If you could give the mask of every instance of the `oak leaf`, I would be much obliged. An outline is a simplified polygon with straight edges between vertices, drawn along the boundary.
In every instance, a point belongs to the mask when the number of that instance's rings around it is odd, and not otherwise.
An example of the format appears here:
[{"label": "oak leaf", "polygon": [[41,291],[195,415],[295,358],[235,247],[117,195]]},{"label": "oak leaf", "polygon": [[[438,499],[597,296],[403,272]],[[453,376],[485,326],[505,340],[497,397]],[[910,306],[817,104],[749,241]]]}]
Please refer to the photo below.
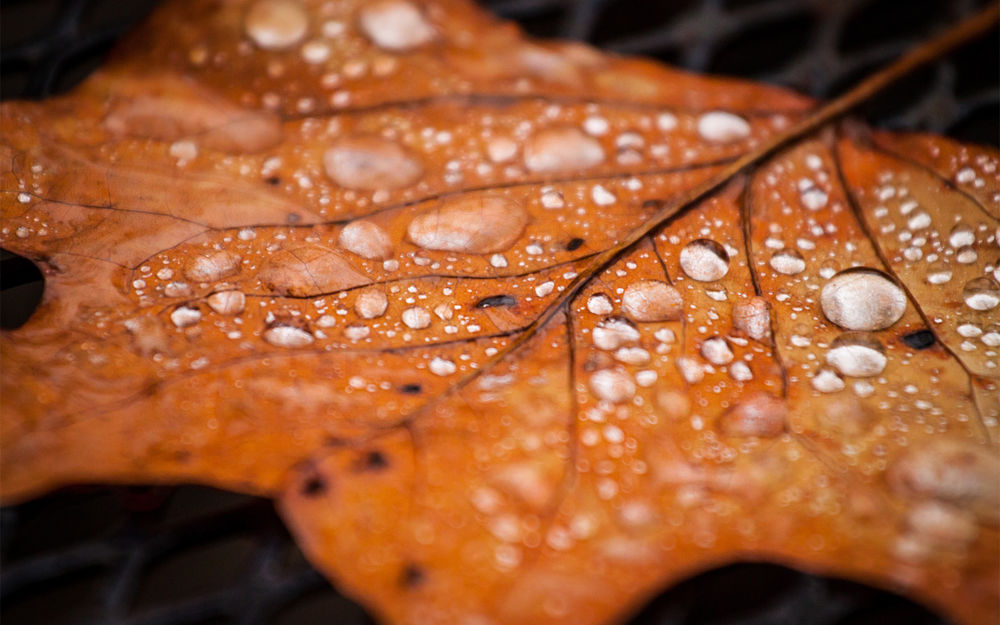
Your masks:
[{"label": "oak leaf", "polygon": [[808,124],[816,103],[778,88],[688,74],[645,61],[608,56],[581,45],[532,41],[464,1],[175,0],[162,7],[101,70],[66,97],[2,105],[2,245],[39,263],[47,279],[43,303],[26,326],[3,333],[2,496],[12,502],[72,482],[196,482],[274,497],[308,557],[336,583],[392,623],[598,623],[611,621],[666,584],[729,560],[768,560],[901,590],[964,623],[990,623],[998,615],[998,343],[1000,178],[997,151],[924,135],[885,133],[854,122]]}]

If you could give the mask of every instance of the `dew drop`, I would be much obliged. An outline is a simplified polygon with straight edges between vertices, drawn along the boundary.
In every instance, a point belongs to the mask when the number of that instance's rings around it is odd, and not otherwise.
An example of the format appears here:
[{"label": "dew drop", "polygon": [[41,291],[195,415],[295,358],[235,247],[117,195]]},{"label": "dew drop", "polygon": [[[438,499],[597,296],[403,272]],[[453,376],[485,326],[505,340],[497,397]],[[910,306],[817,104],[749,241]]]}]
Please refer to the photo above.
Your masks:
[{"label": "dew drop", "polygon": [[712,364],[719,365],[724,365],[733,361],[734,355],[727,342],[722,337],[714,337],[704,341],[701,346],[700,351],[701,355]]},{"label": "dew drop", "polygon": [[698,239],[688,243],[680,252],[680,262],[681,268],[687,276],[697,281],[708,282],[719,280],[727,274],[729,269],[729,256],[725,249],[718,242],[708,239]]},{"label": "dew drop", "polygon": [[199,322],[203,314],[198,309],[185,306],[180,306],[170,313],[170,318],[175,327],[182,328],[191,326]]},{"label": "dew drop", "polygon": [[952,269],[943,261],[935,261],[928,266],[926,277],[926,281],[930,284],[936,285],[940,284],[944,284],[950,281],[953,275]]},{"label": "dew drop", "polygon": [[598,141],[574,127],[561,127],[541,130],[528,139],[524,151],[525,166],[532,172],[541,173],[589,169],[601,163],[606,159],[603,149]]},{"label": "dew drop", "polygon": [[206,254],[199,254],[188,261],[184,268],[184,276],[194,282],[214,282],[234,275],[240,271],[240,257],[227,251],[219,251]]},{"label": "dew drop", "polygon": [[362,319],[372,319],[380,317],[385,313],[388,305],[388,301],[387,297],[383,291],[375,289],[361,291],[355,302],[355,311]]},{"label": "dew drop", "polygon": [[765,393],[760,393],[743,400],[721,417],[719,424],[723,433],[730,436],[747,437],[752,436],[769,438],[777,436],[783,432],[788,415],[788,407],[784,400]]},{"label": "dew drop", "polygon": [[811,386],[816,390],[823,393],[832,393],[840,391],[845,388],[845,384],[842,378],[837,373],[830,369],[824,368],[819,370],[811,380]]},{"label": "dew drop", "polygon": [[291,348],[298,348],[307,346],[314,342],[314,336],[307,330],[293,325],[277,324],[268,328],[263,335],[264,340],[270,344],[278,347]]},{"label": "dew drop", "polygon": [[663,281],[651,280],[644,280],[630,284],[626,288],[622,297],[622,309],[625,315],[634,321],[643,322],[670,321],[679,319],[683,302],[680,294],[675,288]]},{"label": "dew drop", "polygon": [[302,40],[308,30],[308,15],[300,3],[292,0],[258,0],[251,7],[246,16],[244,26],[247,36],[260,48],[268,50],[278,50],[290,47]]},{"label": "dew drop", "polygon": [[481,254],[503,251],[512,246],[521,235],[528,222],[528,215],[518,202],[505,197],[468,195],[445,200],[435,208],[415,217],[407,227],[407,237],[415,244],[426,249]]},{"label": "dew drop", "polygon": [[951,231],[948,239],[950,246],[957,249],[966,246],[972,246],[975,242],[975,234],[973,229],[968,225],[964,223],[958,223]]},{"label": "dew drop", "polygon": [[440,376],[447,376],[453,374],[457,369],[457,368],[454,362],[440,357],[433,358],[428,367],[431,373]]},{"label": "dew drop", "polygon": [[769,261],[770,267],[779,273],[786,275],[794,275],[800,273],[806,269],[806,262],[799,251],[789,249],[785,249],[776,252],[772,255]]},{"label": "dew drop", "polygon": [[610,314],[613,310],[613,306],[609,297],[602,293],[592,295],[588,298],[586,306],[588,311],[593,314],[602,316]]},{"label": "dew drop", "polygon": [[214,293],[207,298],[207,302],[210,308],[217,313],[223,315],[237,315],[244,311],[245,305],[245,294],[237,290],[228,290]]},{"label": "dew drop", "polygon": [[342,230],[338,238],[339,245],[346,250],[367,259],[384,259],[392,255],[392,242],[389,236],[378,224],[365,220],[356,220],[346,225]]},{"label": "dew drop", "polygon": [[829,197],[827,193],[821,189],[814,187],[810,187],[802,192],[800,198],[802,205],[809,210],[815,211],[821,209],[827,205]]},{"label": "dew drop", "polygon": [[622,403],[632,398],[636,391],[636,386],[630,377],[624,373],[613,369],[603,369],[594,373],[589,380],[589,386],[594,395],[600,399],[614,403]]},{"label": "dew drop", "polygon": [[592,337],[595,346],[599,349],[609,351],[617,349],[623,345],[638,342],[640,334],[633,324],[624,318],[609,318],[599,323],[593,330]]},{"label": "dew drop", "polygon": [[359,24],[365,35],[379,47],[394,52],[408,51],[428,43],[436,37],[436,31],[418,7],[405,0],[381,0],[367,5],[360,11]]},{"label": "dew drop", "polygon": [[849,332],[841,335],[834,340],[826,356],[826,362],[843,375],[855,377],[870,377],[880,374],[884,369],[888,361],[885,351],[881,344],[868,334],[857,332]]},{"label": "dew drop", "polygon": [[403,323],[408,327],[412,329],[423,329],[428,327],[431,322],[431,315],[427,310],[421,307],[412,307],[403,311],[402,316]]},{"label": "dew drop", "polygon": [[955,256],[956,261],[961,264],[970,264],[975,263],[978,259],[978,254],[974,248],[970,246],[965,246],[957,249]]},{"label": "dew drop", "polygon": [[719,143],[729,143],[743,140],[749,137],[751,128],[748,122],[742,117],[723,111],[711,111],[700,116],[697,123],[698,134],[707,141]]},{"label": "dew drop", "polygon": [[900,319],[906,310],[907,298],[901,287],[883,272],[869,268],[853,268],[838,273],[825,284],[821,292],[820,302],[823,313],[831,322],[845,329],[865,331],[880,330],[890,327]]},{"label": "dew drop", "polygon": [[419,161],[403,147],[396,143],[376,136],[355,136],[338,139],[324,153],[323,162],[326,173],[339,186],[350,189],[371,191],[378,190],[393,190],[412,186],[423,174],[424,168]]},{"label": "dew drop", "polygon": [[963,300],[968,307],[974,310],[981,311],[991,310],[1000,304],[1000,285],[989,277],[981,277],[969,281],[965,286],[962,294]]},{"label": "dew drop", "polygon": [[770,306],[765,298],[755,296],[745,302],[741,302],[733,306],[732,315],[733,328],[741,331],[754,340],[761,341],[770,338]]}]

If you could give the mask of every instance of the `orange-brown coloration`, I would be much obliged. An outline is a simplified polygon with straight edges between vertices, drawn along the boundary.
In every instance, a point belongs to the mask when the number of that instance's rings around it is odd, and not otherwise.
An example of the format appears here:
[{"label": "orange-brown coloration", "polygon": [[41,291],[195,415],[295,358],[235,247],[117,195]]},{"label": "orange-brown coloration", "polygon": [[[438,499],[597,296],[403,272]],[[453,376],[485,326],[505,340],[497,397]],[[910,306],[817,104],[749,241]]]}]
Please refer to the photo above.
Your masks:
[{"label": "orange-brown coloration", "polygon": [[[647,62],[606,56],[580,45],[531,42],[463,0],[321,2],[317,0],[177,0],[164,6],[106,67],[68,95],[48,102],[3,104],[0,243],[41,263],[47,284],[42,306],[23,328],[3,333],[2,494],[10,502],[68,483],[194,481],[274,497],[309,558],[334,581],[391,623],[602,623],[616,619],[663,585],[726,560],[759,558],[899,589],[966,624],[989,623],[998,616],[997,440],[1000,415],[997,247],[1000,186],[997,152],[932,137],[875,133],[856,124],[832,125],[774,153],[759,150],[806,116],[812,102],[776,88],[685,74]],[[879,301],[862,307],[867,279],[879,288]],[[761,161],[737,175],[732,164],[750,154]],[[868,268],[824,292],[832,277]],[[928,330],[934,343],[911,339]]]}]

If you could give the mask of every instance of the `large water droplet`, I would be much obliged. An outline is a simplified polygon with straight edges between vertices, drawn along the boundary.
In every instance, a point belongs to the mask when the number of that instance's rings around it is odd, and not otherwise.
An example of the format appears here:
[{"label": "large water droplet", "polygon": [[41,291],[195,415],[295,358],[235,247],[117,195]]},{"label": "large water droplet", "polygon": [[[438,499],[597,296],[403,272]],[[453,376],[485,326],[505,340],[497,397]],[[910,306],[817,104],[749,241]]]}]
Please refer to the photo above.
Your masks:
[{"label": "large water droplet", "polygon": [[975,242],[975,234],[973,229],[968,225],[964,223],[959,223],[954,227],[949,235],[949,244],[954,248],[960,248],[966,246],[972,246]]},{"label": "large water droplet", "polygon": [[227,290],[214,293],[208,297],[207,302],[210,308],[217,313],[223,315],[237,315],[244,311],[246,298],[243,292],[236,290]]},{"label": "large water droplet", "polygon": [[310,331],[296,325],[287,325],[280,323],[271,326],[264,332],[263,336],[264,340],[274,346],[288,348],[295,348],[304,347],[314,342],[314,337]]},{"label": "large water droplet", "polygon": [[223,250],[196,255],[187,262],[184,268],[185,277],[194,282],[214,282],[231,276],[239,272],[241,258],[233,253]]},{"label": "large water droplet", "polygon": [[935,261],[927,267],[926,281],[930,284],[938,285],[946,283],[952,279],[953,272],[949,265],[943,261]]},{"label": "large water droplet", "polygon": [[601,143],[574,127],[545,128],[528,139],[524,149],[525,166],[531,171],[538,173],[579,170],[591,168],[603,162],[605,157]]},{"label": "large water droplet", "polygon": [[853,268],[838,273],[825,284],[821,292],[821,306],[824,314],[832,323],[849,330],[870,331],[888,328],[900,319],[906,310],[907,298],[901,287],[883,272],[869,268]]},{"label": "large water droplet", "polygon": [[855,377],[870,377],[880,374],[884,369],[888,361],[883,346],[874,338],[868,334],[857,332],[847,332],[834,340],[826,356],[827,363],[843,375]]},{"label": "large water droplet", "polygon": [[374,288],[362,291],[358,296],[355,302],[355,311],[362,319],[372,319],[382,316],[385,312],[388,305],[388,301],[387,297],[383,291]]},{"label": "large water droplet", "polygon": [[528,222],[528,215],[518,202],[505,197],[468,195],[445,200],[438,206],[414,218],[407,228],[407,236],[414,244],[427,249],[482,254],[506,250],[517,241]]},{"label": "large water droplet", "polygon": [[680,265],[685,274],[695,280],[706,282],[719,280],[727,274],[729,267],[729,256],[723,246],[717,242],[709,239],[697,239],[687,244],[680,252]]},{"label": "large water droplet", "polygon": [[366,220],[357,220],[345,225],[338,238],[339,245],[348,251],[368,259],[386,259],[392,254],[392,242],[388,234],[381,227],[374,223]]},{"label": "large water droplet", "polygon": [[325,170],[332,180],[342,187],[351,189],[371,191],[378,190],[393,190],[408,187],[417,181],[423,174],[423,167],[417,159],[399,144],[376,136],[354,136],[338,139],[324,154],[323,161]]},{"label": "large water droplet", "polygon": [[675,288],[663,281],[651,280],[645,280],[629,284],[622,297],[622,311],[632,320],[642,322],[670,321],[679,319],[683,302],[680,294]]},{"label": "large water droplet", "polygon": [[1000,285],[989,277],[981,277],[969,281],[964,287],[962,296],[965,303],[969,308],[980,311],[990,310],[996,307],[1000,304]]}]

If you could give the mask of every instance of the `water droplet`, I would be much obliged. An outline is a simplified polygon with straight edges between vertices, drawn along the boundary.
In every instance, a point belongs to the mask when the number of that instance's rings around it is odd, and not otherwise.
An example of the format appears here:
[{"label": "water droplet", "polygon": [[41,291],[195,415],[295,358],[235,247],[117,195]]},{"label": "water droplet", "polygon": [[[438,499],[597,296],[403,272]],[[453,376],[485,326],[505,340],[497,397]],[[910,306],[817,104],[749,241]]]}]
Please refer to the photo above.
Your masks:
[{"label": "water droplet", "polygon": [[597,184],[592,189],[591,195],[593,202],[599,206],[608,206],[614,204],[617,200],[616,196],[605,188],[604,186]]},{"label": "water droplet", "polygon": [[959,223],[954,227],[949,235],[949,244],[954,248],[960,248],[966,246],[972,246],[975,242],[975,234],[973,229],[968,225],[964,223]]},{"label": "water droplet", "polygon": [[700,352],[703,357],[711,363],[717,365],[724,365],[733,361],[734,355],[727,342],[722,337],[714,337],[704,341],[701,346]]},{"label": "water droplet", "polygon": [[184,275],[193,282],[214,282],[234,275],[240,271],[240,257],[227,251],[218,251],[206,254],[200,254],[190,259],[184,267]]},{"label": "water droplet", "polygon": [[754,340],[761,341],[770,338],[770,305],[765,298],[755,296],[744,302],[739,303],[733,306],[732,315],[733,328],[741,331]]},{"label": "water droplet", "polygon": [[855,377],[870,377],[880,374],[884,369],[888,361],[884,348],[875,338],[867,334],[858,332],[849,332],[841,335],[834,340],[826,356],[826,362],[843,375]]},{"label": "water droplet", "polygon": [[237,315],[244,311],[245,305],[245,296],[243,292],[236,290],[228,290],[214,293],[207,298],[207,302],[210,308],[217,313],[223,315]]},{"label": "water droplet", "polygon": [[338,238],[339,245],[346,250],[367,259],[385,259],[392,254],[392,242],[389,236],[378,224],[365,220],[358,220],[345,225]]},{"label": "water droplet", "polygon": [[191,326],[199,322],[203,314],[198,309],[185,306],[180,306],[170,313],[170,318],[175,327],[182,328]]},{"label": "water droplet", "polygon": [[412,307],[403,311],[402,316],[403,323],[408,327],[412,329],[423,329],[428,327],[431,322],[431,315],[427,310],[421,307]]},{"label": "water droplet", "polygon": [[298,296],[308,296],[366,284],[370,281],[367,276],[359,272],[346,260],[332,250],[319,246],[308,245],[290,250],[280,250],[270,257],[257,276],[267,288],[277,293]]},{"label": "water droplet", "polygon": [[418,7],[405,0],[381,0],[367,5],[360,11],[359,24],[365,35],[379,47],[394,52],[408,51],[428,43],[436,37],[436,31]]},{"label": "water droplet", "polygon": [[831,322],[845,329],[870,331],[888,328],[898,321],[905,312],[907,304],[906,294],[898,284],[883,272],[869,268],[853,268],[838,273],[822,288],[820,301],[823,313]]},{"label": "water droplet", "polygon": [[380,190],[393,190],[412,186],[423,174],[423,166],[411,153],[397,143],[375,136],[354,136],[338,139],[324,152],[323,162],[325,171],[334,182],[344,188],[369,191]]},{"label": "water droplet", "polygon": [[590,295],[587,301],[587,310],[593,314],[602,316],[610,314],[613,310],[613,306],[609,297],[602,293]]},{"label": "water droplet", "polygon": [[[387,297],[383,291],[376,289],[370,289],[361,292],[356,299],[354,308],[359,317],[366,319],[371,319],[381,317],[385,312],[388,305],[388,301]],[[405,312],[404,314],[404,323],[405,321]]]},{"label": "water droplet", "polygon": [[700,116],[697,123],[698,134],[707,141],[719,143],[729,143],[743,140],[749,137],[751,129],[750,124],[743,118],[728,112],[720,111],[711,111]]},{"label": "water droplet", "polygon": [[938,285],[946,283],[951,280],[953,273],[951,268],[943,261],[935,261],[928,266],[926,277],[926,281],[930,284]]},{"label": "water droplet", "polygon": [[594,329],[592,335],[594,345],[599,349],[609,351],[617,349],[623,345],[637,342],[641,335],[631,322],[622,318],[609,318],[599,323]]},{"label": "water droplet", "polygon": [[352,325],[347,327],[346,326],[344,333],[346,338],[353,341],[364,339],[370,335],[370,327],[363,325]]},{"label": "water droplet", "polygon": [[307,330],[296,325],[288,325],[280,323],[271,326],[264,332],[263,337],[265,341],[274,346],[288,348],[298,348],[307,346],[314,342],[314,336]]},{"label": "water droplet", "polygon": [[614,403],[622,403],[632,398],[636,391],[636,387],[630,376],[620,371],[612,369],[603,369],[594,373],[589,380],[589,386],[594,395],[600,399]]},{"label": "water droplet", "polygon": [[969,281],[964,287],[962,296],[966,305],[974,310],[981,311],[991,310],[1000,304],[1000,285],[989,277],[981,277]]},{"label": "water droplet", "polygon": [[251,7],[246,16],[244,26],[247,36],[259,47],[268,50],[278,50],[290,47],[302,40],[308,30],[308,14],[298,2],[291,0],[258,0]]},{"label": "water droplet", "polygon": [[453,374],[457,369],[457,368],[454,362],[440,357],[433,358],[428,367],[431,373],[442,377]]},{"label": "water droplet", "polygon": [[957,262],[961,264],[970,264],[975,263],[978,259],[978,255],[975,249],[969,245],[958,249],[955,256]]},{"label": "water droplet", "polygon": [[681,357],[676,360],[676,365],[683,378],[690,384],[696,384],[704,379],[705,370],[701,363],[692,358],[685,357]]},{"label": "water droplet", "polygon": [[821,189],[815,187],[811,187],[802,192],[800,198],[802,205],[809,210],[815,211],[821,209],[827,205],[829,197],[827,193]]},{"label": "water droplet", "polygon": [[785,249],[774,253],[769,260],[770,267],[779,273],[786,275],[794,275],[800,273],[806,269],[806,263],[802,255],[798,251],[790,249]]},{"label": "water droplet", "polygon": [[749,366],[744,361],[737,361],[730,365],[729,370],[730,376],[737,381],[744,382],[752,380],[754,376]]},{"label": "water droplet", "polygon": [[663,281],[651,280],[644,280],[630,284],[626,289],[622,297],[622,309],[625,315],[634,321],[643,322],[670,321],[679,319],[683,302],[680,294],[675,288]]},{"label": "water droplet", "polygon": [[753,394],[739,403],[720,417],[719,425],[723,433],[730,436],[745,437],[753,436],[760,437],[774,437],[780,435],[784,430],[786,420],[788,416],[788,407],[784,400],[765,393]]},{"label": "water droplet", "polygon": [[625,364],[636,365],[644,365],[650,362],[650,355],[648,351],[640,347],[622,347],[615,351],[614,359]]},{"label": "water droplet", "polygon": [[495,163],[501,163],[511,161],[517,153],[518,149],[517,143],[513,140],[507,137],[492,137],[487,144],[487,155],[490,160]]},{"label": "water droplet", "polygon": [[605,158],[603,149],[598,141],[574,127],[560,127],[541,130],[530,138],[525,145],[524,154],[525,165],[531,172],[542,173],[588,169],[602,163]]},{"label": "water droplet", "polygon": [[832,393],[840,391],[845,388],[845,384],[842,378],[837,373],[830,369],[824,368],[819,370],[811,380],[811,386],[816,390],[823,393]]},{"label": "water droplet", "polygon": [[896,492],[906,495],[928,497],[956,504],[994,522],[1000,515],[1000,486],[996,478],[1000,473],[1000,458],[987,447],[972,443],[944,438],[936,438],[909,449],[887,469],[887,481]]},{"label": "water droplet", "polygon": [[410,241],[426,249],[482,254],[503,251],[512,246],[521,235],[528,221],[527,212],[514,200],[505,197],[468,195],[445,200],[437,207],[413,218],[407,229],[407,235]]},{"label": "water droplet", "polygon": [[927,228],[931,225],[932,221],[930,215],[923,211],[919,211],[908,217],[907,222],[907,227],[911,230],[919,230]]},{"label": "water droplet", "polygon": [[718,242],[708,239],[697,239],[687,244],[680,252],[680,265],[685,274],[695,280],[706,282],[719,280],[728,273],[729,265],[729,256],[725,249]]}]

